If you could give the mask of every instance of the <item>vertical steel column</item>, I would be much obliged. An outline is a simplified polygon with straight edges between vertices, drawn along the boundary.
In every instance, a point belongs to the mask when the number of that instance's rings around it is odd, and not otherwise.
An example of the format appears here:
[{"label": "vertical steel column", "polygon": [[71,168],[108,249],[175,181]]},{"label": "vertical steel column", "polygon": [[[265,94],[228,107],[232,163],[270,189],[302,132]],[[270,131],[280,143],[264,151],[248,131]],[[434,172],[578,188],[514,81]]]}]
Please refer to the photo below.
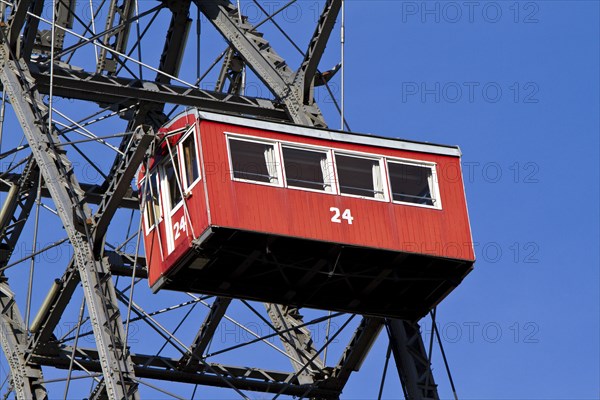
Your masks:
[{"label": "vertical steel column", "polygon": [[134,0],[121,0],[120,5],[118,0],[110,0],[110,4],[107,16],[105,28],[106,34],[102,37],[102,42],[106,47],[101,47],[96,72],[100,74],[106,71],[109,75],[113,75],[116,71],[118,62],[118,56],[107,49],[107,47],[122,54],[126,49],[130,28],[130,24],[126,22],[132,17],[134,9]]},{"label": "vertical steel column", "polygon": [[393,319],[387,319],[386,325],[393,354],[405,394],[406,400],[439,400],[437,386],[434,381],[428,357],[422,340],[418,323]]},{"label": "vertical steel column", "polygon": [[27,343],[27,334],[24,322],[16,303],[13,292],[10,289],[6,277],[2,276],[0,279],[0,305],[1,309],[0,318],[0,343],[5,354],[11,370],[11,378],[13,389],[18,400],[42,400],[47,399],[47,394],[44,386],[39,382],[43,379],[41,366],[27,363],[25,359],[25,347]]},{"label": "vertical steel column", "polygon": [[229,85],[227,89],[226,93],[239,94],[241,93],[242,78],[244,67],[244,61],[234,49],[230,47],[227,49],[221,69],[215,85],[215,91],[219,92],[223,92],[225,88],[225,84],[226,80],[229,81]]},{"label": "vertical steel column", "polygon": [[308,363],[308,367],[303,370],[298,376],[298,379],[301,384],[311,384],[315,382],[315,375],[320,375],[324,367],[323,361],[318,357],[314,357],[317,352],[313,345],[310,330],[306,327],[298,327],[304,324],[302,317],[298,312],[298,308],[289,307],[275,304],[265,303],[268,314],[275,328],[279,331],[286,331],[280,334],[281,339],[287,354],[291,357],[292,366],[297,373]]},{"label": "vertical steel column", "polygon": [[92,219],[88,208],[83,199],[84,195],[75,177],[72,166],[65,154],[55,132],[48,131],[47,122],[48,112],[37,91],[30,86],[33,81],[26,66],[10,59],[10,54],[6,43],[0,43],[0,78],[36,160],[74,250],[74,256],[79,272],[96,341],[106,385],[107,394],[110,399],[121,399],[138,398],[137,384],[134,379],[133,363],[125,346],[124,330],[108,265],[101,260],[95,259],[90,234]]}]

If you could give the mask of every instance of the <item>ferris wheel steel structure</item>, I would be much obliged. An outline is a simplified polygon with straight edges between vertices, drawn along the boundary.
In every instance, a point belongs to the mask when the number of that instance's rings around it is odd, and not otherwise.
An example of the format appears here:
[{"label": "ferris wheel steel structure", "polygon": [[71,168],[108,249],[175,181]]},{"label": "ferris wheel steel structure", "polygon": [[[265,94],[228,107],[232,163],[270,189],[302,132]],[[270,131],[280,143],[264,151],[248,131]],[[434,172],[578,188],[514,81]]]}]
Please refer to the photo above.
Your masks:
[{"label": "ferris wheel steel structure", "polygon": [[[134,282],[147,278],[144,257],[107,246],[106,233],[116,213],[121,209],[139,210],[138,194],[131,190],[131,182],[154,141],[157,129],[170,118],[165,105],[190,107],[325,128],[325,118],[315,100],[315,87],[325,85],[333,72],[320,74],[318,66],[342,8],[342,0],[326,0],[299,68],[293,71],[260,31],[261,25],[275,22],[275,16],[295,0],[274,11],[256,25],[241,13],[238,5],[227,0],[165,0],[141,11],[136,0],[103,0],[96,10],[90,1],[90,21],[85,21],[75,0],[0,0],[3,19],[0,28],[0,79],[2,86],[2,123],[5,102],[23,132],[24,144],[3,150],[0,156],[21,158],[0,171],[0,188],[5,194],[0,214],[0,341],[9,369],[3,391],[12,391],[17,399],[48,399],[46,369],[67,370],[65,398],[75,370],[83,371],[92,383],[88,399],[139,399],[141,386],[154,388],[166,396],[180,397],[149,382],[163,381],[224,388],[247,399],[246,391],[315,398],[339,398],[353,372],[359,369],[381,331],[389,336],[388,357],[393,357],[406,399],[438,399],[437,388],[431,370],[431,346],[427,353],[417,322],[351,315],[342,326],[355,317],[359,320],[337,362],[327,367],[323,353],[339,331],[331,334],[323,347],[316,346],[308,326],[340,316],[335,314],[306,322],[294,306],[266,304],[261,317],[283,344],[279,351],[291,360],[291,372],[213,363],[206,357],[209,346],[233,299],[216,297],[210,304],[208,298],[190,294],[189,301],[170,308],[174,309],[202,303],[208,309],[191,342],[185,343],[168,329],[155,318],[161,311],[148,312],[115,283],[115,276]],[[57,215],[68,237],[54,243],[69,243],[73,254],[59,278],[42,286],[47,293],[36,311],[19,300],[6,273],[20,267],[14,251],[26,227],[36,214],[45,207]],[[193,22],[189,12],[194,8],[213,25],[229,46],[213,64],[222,63],[214,90],[201,89],[201,76],[192,84],[178,77]],[[101,185],[79,181],[71,154],[86,157],[65,134],[74,131],[88,135],[80,141],[107,144],[109,140],[89,133],[88,129],[95,121],[114,116],[123,118],[127,126],[118,146],[113,146],[115,157],[106,173],[97,168],[105,179]],[[127,335],[131,318],[143,321],[168,344],[181,351],[181,358],[132,351]],[[170,14],[170,23],[163,28],[163,49],[154,65],[142,58],[142,41],[156,14],[162,10]],[[80,121],[62,115],[52,102],[64,98],[99,105],[100,112]],[[79,325],[65,336],[70,340],[58,341],[56,329],[68,306],[79,310]],[[243,95],[245,70],[250,70],[272,94],[271,99]],[[83,68],[75,64],[73,54],[83,48],[94,48],[94,68]],[[86,333],[81,332],[84,313],[92,328]],[[93,338],[94,347],[82,346],[82,335]],[[32,260],[28,292],[32,290],[34,254]],[[142,69],[156,75],[151,79],[142,79]],[[77,289],[83,293],[80,305],[75,298]],[[99,9],[108,11],[101,22]],[[140,22],[144,18],[150,19],[145,28]],[[265,337],[255,337],[254,342],[265,341]],[[19,276],[27,275],[24,266]]]}]

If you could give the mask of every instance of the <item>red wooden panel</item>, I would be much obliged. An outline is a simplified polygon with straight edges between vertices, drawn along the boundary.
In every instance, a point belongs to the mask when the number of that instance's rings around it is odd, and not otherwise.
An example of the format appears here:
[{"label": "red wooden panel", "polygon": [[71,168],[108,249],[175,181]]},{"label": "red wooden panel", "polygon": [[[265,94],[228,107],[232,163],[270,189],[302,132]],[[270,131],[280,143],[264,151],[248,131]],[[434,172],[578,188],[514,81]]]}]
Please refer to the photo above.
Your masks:
[{"label": "red wooden panel", "polygon": [[[163,218],[156,228],[151,230],[144,238],[149,276],[149,282],[150,286],[154,285],[159,278],[164,274],[189,250],[192,240],[206,230],[208,226],[208,214],[206,208],[206,195],[204,178],[202,176],[202,168],[200,168],[201,179],[192,185],[184,200],[184,205],[180,206],[171,216],[170,233],[174,239],[174,250],[169,254],[167,243],[167,220],[164,216],[172,214],[163,208]],[[173,129],[189,126],[195,122],[187,117],[172,122]],[[197,153],[201,157],[200,140],[196,135]],[[143,178],[143,171],[141,171],[139,179]],[[181,228],[185,224],[185,229]]]},{"label": "red wooden panel", "polygon": [[[173,214],[171,230],[175,233],[173,223],[186,221],[186,228],[175,241],[175,249],[169,254],[167,247],[167,228],[165,219],[144,238],[149,272],[149,282],[151,286],[189,251],[192,239],[202,234],[210,225],[345,244],[432,255],[457,259],[474,260],[459,157],[376,147],[287,134],[202,120],[199,125],[201,132],[197,145],[202,161],[201,180],[193,186],[184,200],[188,212],[182,207]],[[228,158],[225,132],[376,155],[435,162],[437,171],[442,210],[303,190],[232,181]],[[354,219],[351,225],[343,219],[341,224],[331,222],[331,206],[343,211],[349,208]],[[195,122],[189,114],[171,122],[163,132],[190,126]],[[143,170],[138,178],[143,178]]]},{"label": "red wooden panel", "polygon": [[[468,260],[474,260],[473,251],[462,180],[460,174],[460,158],[449,156],[368,146],[286,134],[208,121],[200,121],[209,198],[211,225],[346,244],[418,253]],[[437,166],[440,194],[442,203],[442,210],[344,196],[242,182],[232,181],[230,175],[225,132],[254,136],[272,139],[408,159],[435,162]],[[344,222],[340,224],[331,222],[331,207],[336,207],[342,211],[350,209],[354,218],[352,226]]]},{"label": "red wooden panel", "polygon": [[154,282],[160,277],[162,264],[162,256],[158,236],[156,229],[154,229],[144,236],[144,242],[146,259],[146,263],[148,268],[149,282]]}]

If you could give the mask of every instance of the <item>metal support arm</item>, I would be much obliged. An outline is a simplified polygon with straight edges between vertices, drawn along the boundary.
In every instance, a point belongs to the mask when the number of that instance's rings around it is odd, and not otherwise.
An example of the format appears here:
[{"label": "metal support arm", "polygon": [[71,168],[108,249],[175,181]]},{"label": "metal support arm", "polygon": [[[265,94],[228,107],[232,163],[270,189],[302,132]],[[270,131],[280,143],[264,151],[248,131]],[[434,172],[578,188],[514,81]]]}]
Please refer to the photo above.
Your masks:
[{"label": "metal support arm", "polygon": [[295,83],[302,91],[302,98],[304,103],[312,102],[314,97],[313,91],[315,84],[314,79],[317,72],[318,66],[338,16],[341,6],[342,0],[328,0],[320,17],[315,31],[311,40],[307,51],[305,57],[296,74]]},{"label": "metal support arm", "polygon": [[339,391],[340,394],[349,378],[352,373],[359,370],[370,349],[376,340],[383,327],[384,319],[378,318],[364,317],[361,322],[339,360],[337,365],[334,369],[331,377],[322,383],[322,387]]},{"label": "metal support arm", "polygon": [[388,319],[386,325],[393,354],[405,394],[406,400],[439,400],[437,386],[434,381],[430,363],[422,340],[418,323],[400,320]]},{"label": "metal support arm", "polygon": [[[303,370],[298,376],[298,380],[304,384],[313,384],[317,379],[316,377],[321,375],[324,368],[324,362],[318,357],[314,357],[317,353],[312,340],[310,330],[305,326],[299,327],[304,324],[302,316],[298,312],[299,309],[275,304],[265,303],[268,315],[277,331],[286,332],[280,334],[286,353],[290,356],[293,368],[297,372]],[[308,368],[303,367],[308,363]]]},{"label": "metal support arm", "polygon": [[187,368],[199,364],[198,359],[202,357],[210,342],[231,301],[231,299],[222,297],[217,297],[211,307],[210,311],[207,315],[202,325],[195,338],[193,343],[190,347],[191,353],[184,356],[179,362]]}]

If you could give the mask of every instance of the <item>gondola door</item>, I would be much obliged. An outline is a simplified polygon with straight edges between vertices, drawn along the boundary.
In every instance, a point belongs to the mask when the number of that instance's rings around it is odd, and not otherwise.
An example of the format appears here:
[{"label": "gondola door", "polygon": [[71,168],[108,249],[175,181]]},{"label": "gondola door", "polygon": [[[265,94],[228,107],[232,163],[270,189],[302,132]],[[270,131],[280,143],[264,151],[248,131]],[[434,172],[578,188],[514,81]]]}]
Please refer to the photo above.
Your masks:
[{"label": "gondola door", "polygon": [[183,218],[183,199],[181,187],[178,178],[181,176],[179,171],[179,159],[175,148],[167,155],[166,159],[161,166],[161,184],[162,198],[164,206],[164,219],[167,241],[167,255],[171,254],[176,247],[176,243],[181,236],[186,234],[186,227],[185,218]]}]

